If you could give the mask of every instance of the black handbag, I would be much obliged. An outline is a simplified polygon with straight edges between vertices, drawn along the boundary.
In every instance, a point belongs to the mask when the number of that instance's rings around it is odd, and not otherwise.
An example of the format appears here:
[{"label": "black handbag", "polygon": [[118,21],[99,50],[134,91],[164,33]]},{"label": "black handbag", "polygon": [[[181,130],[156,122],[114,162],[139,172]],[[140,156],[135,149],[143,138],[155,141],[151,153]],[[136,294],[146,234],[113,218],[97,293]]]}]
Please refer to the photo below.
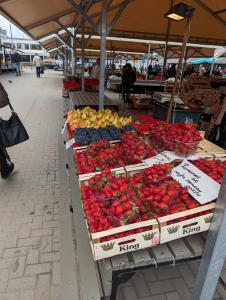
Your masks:
[{"label": "black handbag", "polygon": [[26,130],[17,114],[14,111],[10,103],[9,102],[10,109],[11,107],[12,114],[9,120],[0,120],[0,143],[2,147],[7,148],[16,145],[25,141],[29,139],[29,136]]}]

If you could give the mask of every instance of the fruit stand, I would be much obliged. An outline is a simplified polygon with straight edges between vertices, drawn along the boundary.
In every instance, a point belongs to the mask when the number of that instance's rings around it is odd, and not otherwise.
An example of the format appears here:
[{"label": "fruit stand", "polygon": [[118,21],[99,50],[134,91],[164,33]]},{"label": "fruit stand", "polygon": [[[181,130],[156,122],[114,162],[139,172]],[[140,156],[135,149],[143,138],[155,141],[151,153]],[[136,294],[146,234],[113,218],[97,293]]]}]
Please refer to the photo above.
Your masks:
[{"label": "fruit stand", "polygon": [[[164,131],[174,139],[182,125],[176,128],[164,122],[160,125],[153,122],[151,131],[149,126],[149,134],[136,134],[129,126],[131,119],[113,116],[110,112],[106,111],[100,124],[106,127],[110,118],[116,127],[113,131],[117,139],[113,140],[103,141],[101,128],[96,128],[97,132],[93,136],[87,127],[89,138],[97,138],[96,142],[92,144],[82,137],[83,145],[74,144],[67,152],[67,163],[69,167],[70,180],[72,187],[72,204],[75,227],[82,227],[79,237],[83,236],[86,246],[90,245],[82,257],[89,261],[89,266],[83,261],[87,269],[82,271],[84,277],[88,276],[87,272],[93,272],[98,267],[101,275],[96,280],[102,282],[104,295],[116,300],[117,286],[131,278],[137,270],[148,267],[159,267],[163,265],[174,265],[179,262],[200,258],[205,245],[206,231],[208,230],[215,205],[214,201],[200,206],[188,196],[184,188],[180,188],[178,184],[171,179],[165,184],[164,179],[169,173],[171,167],[169,163],[151,166],[150,161],[164,146],[166,150],[176,150],[176,161],[185,159],[183,155],[194,154],[199,158],[192,163],[221,183],[223,168],[219,169],[220,173],[213,172],[219,165],[219,159],[224,160],[226,151],[204,140],[199,144],[200,136],[192,127],[188,132],[193,132],[192,147],[181,147],[181,143],[172,144],[165,140]],[[90,217],[101,209],[96,206],[97,200],[105,210],[115,205],[111,192],[107,186],[109,184],[115,186],[116,192],[121,189],[121,201],[126,204],[129,199],[123,196],[123,188],[132,197],[133,191],[128,188],[137,184],[136,193],[146,188],[143,179],[150,184],[157,184],[152,191],[153,196],[161,192],[161,188],[168,189],[169,194],[175,193],[172,189],[178,189],[178,195],[184,199],[185,206],[176,205],[174,213],[169,215],[165,214],[165,207],[161,205],[161,210],[152,218],[143,212],[142,219],[137,222],[136,217],[137,209],[141,204],[142,194],[133,207],[128,205],[126,213],[122,215],[122,207],[116,206],[117,214],[113,217],[113,211],[108,215],[102,216],[100,221],[102,225],[92,221],[92,230],[90,227],[91,221]],[[93,125],[99,117],[93,113],[91,109],[87,107],[86,111],[68,112],[68,125],[72,126],[76,123],[74,130],[75,138],[81,138],[81,133],[76,137],[76,131],[80,132],[79,125],[82,121],[88,127]],[[153,207],[149,206],[151,198],[150,189],[146,195],[146,207],[151,211]],[[115,226],[103,230],[109,216]],[[95,186],[102,186],[106,185],[105,194],[101,194]],[[159,136],[158,143],[153,143],[151,139],[157,140],[153,132]],[[84,112],[89,120],[88,124],[82,116]],[[122,126],[128,126],[128,131],[122,131]],[[78,196],[81,192],[83,196],[83,200]],[[70,139],[74,134],[70,131]],[[93,202],[89,208],[89,200]],[[98,226],[103,226],[100,232]],[[84,211],[87,211],[84,219]],[[90,199],[90,192],[93,196]],[[120,133],[115,131],[120,129]],[[188,133],[188,138],[192,138]]]}]

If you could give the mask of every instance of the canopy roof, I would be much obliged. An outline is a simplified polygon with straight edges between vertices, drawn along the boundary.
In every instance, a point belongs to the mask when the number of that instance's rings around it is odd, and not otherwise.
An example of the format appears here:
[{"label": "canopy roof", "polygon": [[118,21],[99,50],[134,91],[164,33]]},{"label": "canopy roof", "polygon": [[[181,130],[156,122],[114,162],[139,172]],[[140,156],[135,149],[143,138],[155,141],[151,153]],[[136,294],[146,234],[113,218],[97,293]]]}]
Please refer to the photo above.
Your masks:
[{"label": "canopy roof", "polygon": [[[139,43],[138,40],[135,42],[120,40],[107,40],[106,47],[107,50],[117,54],[121,52],[126,53],[133,54],[140,57],[143,56],[147,56],[149,44],[142,42],[142,39]],[[188,46],[187,51],[187,58],[191,57],[195,58],[204,57],[213,57],[215,48],[209,48],[194,46]],[[59,47],[63,42],[56,36],[51,36],[49,39],[42,41],[42,45],[48,50]],[[180,53],[181,47],[177,45],[169,45],[167,54],[168,58],[175,58],[179,57]],[[100,39],[90,39],[86,44],[86,49],[95,50],[100,50]],[[151,43],[151,51],[157,52],[160,56],[164,56],[165,46],[164,44]],[[62,40],[68,43],[70,38],[69,34],[65,33],[61,35]],[[77,47],[80,47],[79,42]]]},{"label": "canopy roof", "polygon": [[[98,26],[94,24],[100,21],[101,3],[99,0],[85,0],[81,1],[83,7],[81,12],[80,1],[78,0],[0,0],[0,9],[5,16],[16,24],[34,39],[39,39],[50,34],[60,31],[64,27],[77,26],[81,20],[80,16],[87,12],[88,17],[86,17],[85,26],[86,33],[96,33]],[[153,40],[166,40],[167,34],[167,26],[168,22],[164,15],[170,9],[171,0],[108,0],[108,24],[113,25],[110,36],[138,38]],[[226,13],[225,0],[184,0],[185,3],[192,6],[196,9],[194,14],[189,42],[203,44],[222,45],[226,45]],[[186,20],[178,22],[171,22],[169,40],[174,41],[182,41],[186,24]],[[177,0],[174,3],[180,2]]]}]

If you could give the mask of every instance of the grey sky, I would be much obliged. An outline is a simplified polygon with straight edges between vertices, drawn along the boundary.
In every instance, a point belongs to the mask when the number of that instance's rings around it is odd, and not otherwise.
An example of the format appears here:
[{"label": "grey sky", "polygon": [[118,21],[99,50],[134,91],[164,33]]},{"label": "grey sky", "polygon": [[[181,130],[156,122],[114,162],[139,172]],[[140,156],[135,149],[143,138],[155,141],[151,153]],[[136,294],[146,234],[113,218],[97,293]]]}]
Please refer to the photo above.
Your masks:
[{"label": "grey sky", "polygon": [[[27,38],[26,34],[19,29],[11,23],[12,29],[12,34],[14,38],[25,38],[25,37]],[[10,36],[10,23],[7,19],[0,15],[0,27],[2,27],[2,28],[7,30],[7,35]]]}]

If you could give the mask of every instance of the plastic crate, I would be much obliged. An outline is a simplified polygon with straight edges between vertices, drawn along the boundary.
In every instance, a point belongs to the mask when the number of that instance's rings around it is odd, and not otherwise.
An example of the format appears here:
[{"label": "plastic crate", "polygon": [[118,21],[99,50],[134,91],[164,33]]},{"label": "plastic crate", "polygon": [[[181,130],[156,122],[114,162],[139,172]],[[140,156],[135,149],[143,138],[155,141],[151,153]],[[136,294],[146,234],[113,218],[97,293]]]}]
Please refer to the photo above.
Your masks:
[{"label": "plastic crate", "polygon": [[81,83],[76,79],[70,79],[64,78],[63,81],[63,86],[65,90],[81,90]]}]

